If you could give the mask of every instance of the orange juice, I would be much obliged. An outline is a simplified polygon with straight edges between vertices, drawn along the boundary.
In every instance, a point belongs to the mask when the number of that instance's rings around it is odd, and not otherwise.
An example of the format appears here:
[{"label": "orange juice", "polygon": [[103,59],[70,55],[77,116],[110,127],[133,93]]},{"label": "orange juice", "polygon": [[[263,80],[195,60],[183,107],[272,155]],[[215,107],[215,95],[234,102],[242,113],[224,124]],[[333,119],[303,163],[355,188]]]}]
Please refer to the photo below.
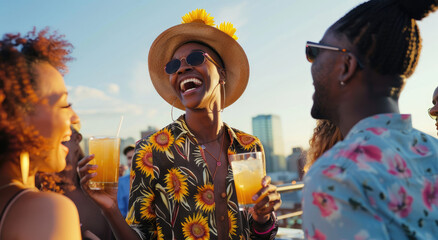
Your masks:
[{"label": "orange juice", "polygon": [[265,174],[264,166],[263,157],[261,152],[250,152],[252,153],[247,153],[231,155],[229,156],[231,164],[233,171],[234,182],[239,205],[242,207],[246,207],[257,202],[252,200],[252,198],[262,187],[261,181]]},{"label": "orange juice", "polygon": [[251,199],[262,187],[261,182],[263,175],[262,171],[243,171],[234,175],[235,186],[239,204],[244,205],[252,204],[257,203]]},{"label": "orange juice", "polygon": [[112,137],[91,137],[89,140],[89,153],[95,155],[93,160],[89,163],[94,165],[98,165],[97,174],[94,178],[90,179],[89,184],[90,189],[96,190],[100,190],[106,188],[118,188],[119,165],[120,145],[120,138]]}]

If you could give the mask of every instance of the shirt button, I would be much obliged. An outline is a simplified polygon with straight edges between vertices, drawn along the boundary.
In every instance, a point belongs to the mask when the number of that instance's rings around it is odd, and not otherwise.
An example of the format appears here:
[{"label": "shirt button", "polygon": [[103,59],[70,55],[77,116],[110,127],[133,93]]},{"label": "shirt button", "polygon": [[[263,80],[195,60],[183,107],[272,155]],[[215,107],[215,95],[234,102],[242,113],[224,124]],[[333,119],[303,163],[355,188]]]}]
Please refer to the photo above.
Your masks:
[{"label": "shirt button", "polygon": [[221,195],[221,197],[225,199],[227,196],[228,195],[224,192],[222,192]]},{"label": "shirt button", "polygon": [[224,221],[225,219],[224,215],[223,217],[222,215],[220,218],[220,221]]}]

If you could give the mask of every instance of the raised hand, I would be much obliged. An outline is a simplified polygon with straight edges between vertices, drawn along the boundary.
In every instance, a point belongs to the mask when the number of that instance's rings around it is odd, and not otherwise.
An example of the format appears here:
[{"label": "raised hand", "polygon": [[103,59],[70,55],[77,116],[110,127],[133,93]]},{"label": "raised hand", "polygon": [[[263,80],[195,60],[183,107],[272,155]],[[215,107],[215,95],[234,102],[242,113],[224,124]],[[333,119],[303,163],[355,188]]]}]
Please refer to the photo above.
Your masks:
[{"label": "raised hand", "polygon": [[107,211],[114,210],[116,207],[118,210],[117,197],[117,189],[113,188],[100,190],[91,190],[88,185],[88,181],[98,174],[94,171],[99,167],[96,165],[92,165],[88,163],[94,158],[94,155],[88,155],[83,158],[78,162],[78,166],[77,170],[80,178],[80,183],[83,190],[96,204],[98,204],[103,211]]},{"label": "raised hand", "polygon": [[253,196],[253,200],[257,202],[249,211],[252,215],[254,220],[261,224],[266,223],[270,218],[273,212],[279,209],[281,205],[281,199],[280,195],[277,191],[277,187],[271,184],[271,179],[269,176],[265,176],[262,180],[262,188]]}]

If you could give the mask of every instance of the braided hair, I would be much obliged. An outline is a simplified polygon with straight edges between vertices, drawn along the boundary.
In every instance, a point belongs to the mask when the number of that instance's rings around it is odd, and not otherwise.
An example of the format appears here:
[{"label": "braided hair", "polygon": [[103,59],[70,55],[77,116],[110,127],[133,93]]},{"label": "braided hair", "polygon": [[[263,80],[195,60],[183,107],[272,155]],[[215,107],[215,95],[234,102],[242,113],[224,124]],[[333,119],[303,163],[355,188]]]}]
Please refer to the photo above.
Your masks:
[{"label": "braided hair", "polygon": [[[335,23],[331,28],[334,32],[343,34],[355,45],[358,52],[368,66],[380,74],[398,76],[404,79],[410,77],[414,71],[418,61],[421,49],[421,39],[419,30],[416,20],[420,20],[425,17],[431,12],[436,10],[438,5],[438,0],[371,0],[356,7],[349,12]],[[393,87],[403,87],[401,85]],[[399,84],[404,83],[401,80]]]}]

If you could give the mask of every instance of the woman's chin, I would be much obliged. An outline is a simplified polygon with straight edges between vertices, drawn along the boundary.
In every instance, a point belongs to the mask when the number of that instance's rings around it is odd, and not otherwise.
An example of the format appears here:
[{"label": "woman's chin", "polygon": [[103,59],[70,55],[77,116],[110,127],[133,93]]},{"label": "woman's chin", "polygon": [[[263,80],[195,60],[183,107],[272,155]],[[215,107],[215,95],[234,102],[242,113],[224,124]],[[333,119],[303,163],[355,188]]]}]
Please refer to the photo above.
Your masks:
[{"label": "woman's chin", "polygon": [[63,145],[62,146],[58,148],[48,152],[44,166],[40,167],[38,171],[47,172],[59,172],[63,170],[66,166],[66,157],[68,153],[68,148]]}]

